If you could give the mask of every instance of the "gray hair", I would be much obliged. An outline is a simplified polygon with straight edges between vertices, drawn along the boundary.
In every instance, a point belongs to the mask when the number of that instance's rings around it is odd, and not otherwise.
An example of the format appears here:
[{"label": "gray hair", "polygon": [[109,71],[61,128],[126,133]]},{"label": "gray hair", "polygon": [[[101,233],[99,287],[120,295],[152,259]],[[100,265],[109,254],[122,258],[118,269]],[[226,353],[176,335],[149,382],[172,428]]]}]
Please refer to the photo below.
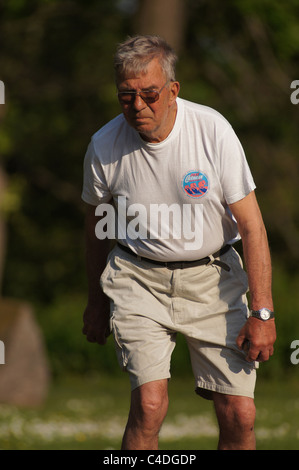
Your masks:
[{"label": "gray hair", "polygon": [[168,81],[175,81],[175,68],[177,57],[175,53],[168,43],[162,37],[151,35],[147,35],[143,36],[130,37],[123,43],[119,44],[114,59],[114,66],[116,82],[125,74],[132,71],[135,73],[145,72],[149,63],[155,58],[158,58],[162,69]]}]

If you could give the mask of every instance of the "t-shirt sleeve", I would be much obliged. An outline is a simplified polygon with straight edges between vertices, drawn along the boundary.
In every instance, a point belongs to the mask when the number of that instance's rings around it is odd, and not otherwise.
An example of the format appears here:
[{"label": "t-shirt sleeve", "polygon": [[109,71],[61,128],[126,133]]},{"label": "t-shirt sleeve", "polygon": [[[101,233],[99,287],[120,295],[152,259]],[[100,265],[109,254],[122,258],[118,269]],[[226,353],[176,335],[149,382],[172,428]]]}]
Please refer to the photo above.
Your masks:
[{"label": "t-shirt sleeve", "polygon": [[111,199],[111,195],[109,190],[107,186],[106,180],[101,163],[96,153],[93,140],[91,140],[86,152],[84,160],[83,173],[83,186],[81,198],[87,203],[92,205],[96,205],[107,202]]},{"label": "t-shirt sleeve", "polygon": [[230,204],[237,202],[245,197],[256,188],[243,148],[237,136],[231,126],[229,126],[220,140],[218,147],[218,153],[220,172],[220,179],[223,190],[224,197],[227,203]]}]

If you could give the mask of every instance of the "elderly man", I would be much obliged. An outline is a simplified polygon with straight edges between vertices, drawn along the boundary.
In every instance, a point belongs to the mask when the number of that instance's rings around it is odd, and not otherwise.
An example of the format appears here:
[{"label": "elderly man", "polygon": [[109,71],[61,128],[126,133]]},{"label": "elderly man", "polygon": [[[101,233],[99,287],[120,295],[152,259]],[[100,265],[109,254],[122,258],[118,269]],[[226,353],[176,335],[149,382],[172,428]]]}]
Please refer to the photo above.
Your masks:
[{"label": "elderly man", "polygon": [[[136,36],[119,45],[115,58],[116,82],[122,113],[97,132],[92,138],[85,157],[83,199],[88,205],[86,221],[87,271],[89,286],[88,304],[85,311],[83,332],[89,341],[105,344],[108,329],[112,329],[120,365],[129,373],[131,384],[131,406],[121,449],[157,449],[159,431],[167,412],[171,357],[177,332],[183,334],[189,347],[196,393],[213,401],[219,425],[219,449],[255,449],[254,423],[255,419],[254,390],[258,362],[267,361],[272,354],[276,336],[271,289],[271,263],[266,233],[255,194],[255,186],[242,148],[230,124],[213,109],[178,98],[180,86],[175,77],[176,55],[163,39],[153,36]],[[243,270],[240,257],[232,246],[241,236],[247,272]],[[110,239],[115,236],[117,243],[110,253]],[[249,285],[251,306],[249,311],[246,295]]]}]

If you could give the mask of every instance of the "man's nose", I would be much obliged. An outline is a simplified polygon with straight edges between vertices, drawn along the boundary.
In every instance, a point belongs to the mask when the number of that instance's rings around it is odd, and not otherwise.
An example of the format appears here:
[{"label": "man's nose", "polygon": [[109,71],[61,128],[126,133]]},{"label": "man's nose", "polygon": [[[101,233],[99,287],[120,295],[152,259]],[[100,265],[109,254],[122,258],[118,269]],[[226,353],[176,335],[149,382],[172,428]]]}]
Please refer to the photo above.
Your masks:
[{"label": "man's nose", "polygon": [[140,95],[136,94],[135,97],[133,104],[133,105],[136,110],[140,110],[145,108],[147,106],[145,102],[143,100]]}]

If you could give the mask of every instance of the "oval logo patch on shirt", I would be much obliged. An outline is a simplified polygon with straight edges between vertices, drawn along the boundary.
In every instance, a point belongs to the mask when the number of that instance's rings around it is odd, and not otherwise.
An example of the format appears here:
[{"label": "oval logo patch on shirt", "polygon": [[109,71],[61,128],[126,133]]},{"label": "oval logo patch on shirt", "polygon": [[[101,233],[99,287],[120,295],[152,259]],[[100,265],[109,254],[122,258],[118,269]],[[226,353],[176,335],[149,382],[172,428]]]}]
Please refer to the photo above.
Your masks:
[{"label": "oval logo patch on shirt", "polygon": [[209,182],[207,176],[203,173],[199,171],[189,171],[184,177],[182,182],[182,186],[184,191],[188,196],[196,198],[200,198],[204,196],[208,192],[209,186]]}]

